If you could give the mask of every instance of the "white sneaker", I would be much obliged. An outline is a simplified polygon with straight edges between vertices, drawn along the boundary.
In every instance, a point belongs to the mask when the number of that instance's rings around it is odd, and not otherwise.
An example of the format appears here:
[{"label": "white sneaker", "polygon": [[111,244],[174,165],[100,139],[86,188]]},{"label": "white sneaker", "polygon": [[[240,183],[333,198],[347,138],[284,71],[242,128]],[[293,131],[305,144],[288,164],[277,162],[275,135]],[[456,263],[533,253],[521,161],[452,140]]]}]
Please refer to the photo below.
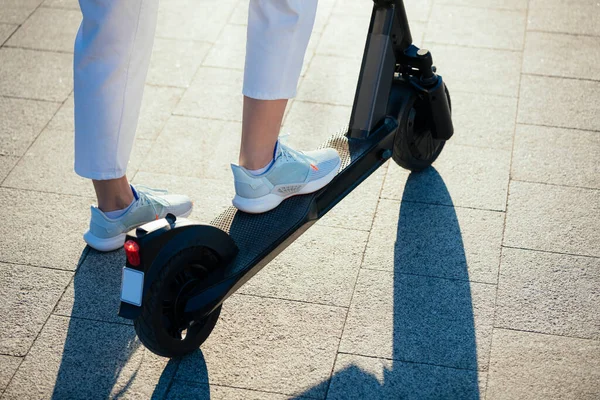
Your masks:
[{"label": "white sneaker", "polygon": [[278,142],[273,163],[269,169],[261,175],[255,176],[246,169],[232,164],[232,168],[234,176],[236,194],[233,200],[233,204],[237,209],[249,213],[262,213],[274,209],[284,200],[292,196],[312,193],[326,186],[337,175],[341,161],[336,149],[328,148],[307,152],[296,151]]},{"label": "white sneaker", "polygon": [[171,213],[179,217],[186,217],[191,213],[193,205],[190,199],[183,195],[169,195],[166,190],[158,190],[140,186],[136,188],[132,186],[135,199],[124,215],[114,219],[109,218],[99,209],[95,206],[91,206],[91,213],[90,228],[84,235],[85,242],[94,249],[105,252],[115,250],[123,246],[126,234],[130,230],[151,221],[162,218]]}]

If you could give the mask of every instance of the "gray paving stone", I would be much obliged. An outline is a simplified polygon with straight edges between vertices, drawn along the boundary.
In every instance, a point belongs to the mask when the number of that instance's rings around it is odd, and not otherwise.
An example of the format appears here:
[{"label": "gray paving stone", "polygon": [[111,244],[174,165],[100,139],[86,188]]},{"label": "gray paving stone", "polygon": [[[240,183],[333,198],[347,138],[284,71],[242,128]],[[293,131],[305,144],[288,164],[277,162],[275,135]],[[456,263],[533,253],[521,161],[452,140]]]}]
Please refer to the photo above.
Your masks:
[{"label": "gray paving stone", "polygon": [[597,111],[596,105],[600,98],[600,82],[586,81],[553,77],[544,77],[523,75],[521,83],[521,92],[518,117],[518,122],[532,124],[593,130],[600,130],[600,115]]},{"label": "gray paving stone", "polygon": [[354,399],[358,400],[369,399],[470,399],[478,400],[483,397],[485,390],[485,383],[486,373],[469,370],[456,369],[416,363],[405,363],[398,361],[345,354],[338,354],[336,364],[328,394],[327,399]]},{"label": "gray paving stone", "polygon": [[503,213],[443,206],[412,203],[403,203],[382,199],[379,204],[364,258],[363,267],[392,272],[491,283],[496,283],[500,258],[504,217]]},{"label": "gray paving stone", "polygon": [[595,190],[511,181],[504,240],[503,244],[507,246],[593,256],[600,257],[600,231],[597,229],[600,223],[600,190]]},{"label": "gray paving stone", "polygon": [[495,326],[513,329],[600,340],[600,278],[598,274],[600,259],[504,248],[500,269],[496,318]]},{"label": "gray paving stone", "polygon": [[60,104],[56,103],[0,97],[0,120],[3,122],[0,125],[0,154],[4,155],[21,156],[39,134],[60,106]]},{"label": "gray paving stone", "polygon": [[214,67],[227,68],[243,70],[245,62],[246,40],[246,26],[231,24],[227,24],[222,31],[213,47],[212,47],[202,65]]},{"label": "gray paving stone", "polygon": [[306,75],[299,87],[297,99],[303,101],[307,101],[340,105],[352,106],[356,89],[361,60],[358,58],[353,59],[321,55],[317,54],[313,58]]},{"label": "gray paving stone", "polygon": [[[408,18],[411,25],[412,26],[413,21],[421,21],[425,22],[428,20],[431,8],[432,8],[433,0],[406,0],[404,2]],[[342,4],[338,3],[334,9],[333,14],[342,14],[362,16],[369,18],[373,5],[369,2],[365,2],[358,0],[347,0]]]},{"label": "gray paving stone", "polygon": [[0,9],[0,22],[5,23],[16,24],[21,25],[38,6],[43,0],[3,0]]},{"label": "gray paving stone", "polygon": [[167,359],[156,356],[146,350],[136,338],[133,328],[129,326],[55,316],[51,316],[4,394],[5,399],[67,398],[71,399],[116,398],[148,399],[152,397],[163,398],[176,369],[176,364]]},{"label": "gray paving stone", "polygon": [[16,357],[4,355],[0,355],[0,395],[6,387],[22,361],[22,357]]},{"label": "gray paving stone", "polygon": [[204,0],[191,2],[187,0],[171,0],[167,2],[159,2],[159,7],[156,33],[157,37],[165,38],[184,39],[190,39],[211,42],[215,42],[221,30],[226,23],[229,16],[232,12],[236,2],[235,0],[228,0],[222,1],[215,5],[214,1]]},{"label": "gray paving stone", "polygon": [[78,10],[80,9],[79,2],[78,0],[46,0],[42,3],[42,7],[59,8],[74,9]]},{"label": "gray paving stone", "polygon": [[243,72],[238,70],[205,67],[201,67],[198,71],[191,85],[186,92],[174,113],[179,115],[183,115],[215,119],[234,121],[241,121],[242,115],[242,92]]},{"label": "gray paving stone", "polygon": [[53,314],[64,316],[71,316],[99,321],[112,322],[132,325],[132,321],[119,317],[118,312],[120,301],[120,295],[122,271],[126,258],[122,249],[113,252],[103,253],[90,249],[84,261],[77,270],[73,280],[68,286],[56,307]]},{"label": "gray paving stone", "polygon": [[[4,187],[35,190],[39,191],[86,196],[92,198],[96,196],[90,180],[81,177],[74,172],[73,131],[58,131],[46,129],[39,136],[18,163],[3,183]],[[144,140],[136,139],[127,173],[130,178],[134,175],[141,161],[149,151],[151,142]]]},{"label": "gray paving stone", "polygon": [[508,97],[482,94],[459,92],[452,92],[451,96],[452,108],[452,116],[454,128],[454,135],[450,141],[454,144],[458,144],[507,150],[511,150],[517,110],[517,99]]},{"label": "gray paving stone", "polygon": [[72,90],[73,73],[72,68],[72,55],[68,54],[12,48],[0,48],[0,63],[3,67],[0,71],[0,95],[12,96],[24,98],[63,102]]},{"label": "gray paving stone", "polygon": [[362,269],[359,275],[339,350],[341,352],[373,357],[379,357],[415,363],[423,363],[454,368],[487,371],[494,313],[495,285],[419,276]]},{"label": "gray paving stone", "polygon": [[330,19],[317,48],[317,54],[320,54],[332,56],[353,58],[362,57],[370,21],[369,14],[366,14],[358,16],[333,14]]},{"label": "gray paving stone", "polygon": [[82,236],[86,229],[89,222],[89,209],[90,199],[70,196],[2,188],[0,192],[0,218],[3,222],[0,226],[0,261],[49,267],[57,269],[75,270],[85,245]]},{"label": "gray paving stone", "polygon": [[17,356],[24,356],[28,351],[34,340],[72,277],[72,272],[54,270],[29,266],[0,263],[0,286],[2,290],[0,294],[0,314],[4,316],[0,321],[0,353]]},{"label": "gray paving stone", "polygon": [[240,293],[345,307],[349,307],[356,278],[368,236],[368,232],[364,232],[346,229],[313,226],[276,258],[272,261],[250,281],[240,289]]},{"label": "gray paving stone", "polygon": [[597,2],[582,0],[533,0],[529,3],[528,26],[528,30],[533,30],[557,32],[564,32],[576,34],[600,35],[600,26],[592,16],[597,15],[600,11],[600,6]]},{"label": "gray paving stone", "polygon": [[488,48],[514,50],[522,50],[523,46],[526,21],[526,10],[506,10],[459,6],[455,5],[436,5],[432,10],[424,40],[430,42]]},{"label": "gray paving stone", "polygon": [[486,397],[489,400],[501,399],[505,400],[558,399],[597,399],[600,395],[600,342],[596,341],[499,329],[495,328]]},{"label": "gray paving stone", "polygon": [[600,61],[600,51],[597,37],[530,31],[526,36],[523,64],[523,73],[566,77],[567,78],[576,78],[600,80],[600,73],[596,67]]},{"label": "gray paving stone", "polygon": [[[436,162],[433,164],[434,168],[430,168],[420,173],[411,175],[405,170],[396,165],[390,165],[383,189],[382,197],[391,199],[413,201],[454,206],[468,207],[500,211],[504,211],[506,207],[506,195],[508,187],[511,151],[457,145],[449,142]],[[411,183],[409,188],[406,182]]]},{"label": "gray paving stone", "polygon": [[232,178],[227,184],[222,180],[199,178],[144,172],[139,171],[135,176],[133,183],[169,190],[170,193],[179,193],[188,195],[191,198],[195,205],[191,215],[188,218],[195,221],[206,223],[211,221],[223,211],[230,206],[235,193],[235,191]]},{"label": "gray paving stone", "polygon": [[168,392],[167,400],[183,400],[187,399],[206,400],[282,400],[289,399],[289,397],[281,394],[271,393],[260,391],[214,385],[215,384],[201,384],[190,382],[175,380]]},{"label": "gray paving stone", "polygon": [[598,161],[600,157],[600,135],[596,132],[526,125],[517,125],[511,175],[512,179],[555,184],[569,186],[579,186],[600,189],[600,165]]},{"label": "gray paving stone", "polygon": [[18,27],[18,25],[14,24],[8,24],[0,23],[0,45],[2,45],[11,35]]},{"label": "gray paving stone", "polygon": [[443,76],[451,94],[457,91],[464,91],[474,93],[484,93],[490,95],[499,95],[513,97],[518,97],[518,86],[521,67],[521,53],[514,51],[476,48],[439,44],[433,44],[426,41],[423,47],[431,51],[434,62],[438,69],[438,73]]},{"label": "gray paving stone", "polygon": [[150,151],[150,153],[140,169],[147,172],[164,173],[213,179],[223,179],[225,184],[233,184],[233,177],[231,172],[230,163],[238,161],[238,154],[241,137],[241,123],[198,118],[180,117],[171,117]]},{"label": "gray paving stone", "polygon": [[196,71],[201,64],[212,45],[208,42],[204,42],[188,40],[175,40],[171,39],[155,38],[153,52],[146,82],[151,84],[168,86],[185,87],[189,86]]},{"label": "gray paving stone", "polygon": [[178,103],[183,95],[184,90],[177,88],[146,86],[144,90],[144,94],[137,131],[137,137],[143,139],[156,139]]},{"label": "gray paving stone", "polygon": [[[342,308],[241,295],[235,295],[225,303],[220,320],[212,334],[202,347],[202,354],[198,352],[182,360],[176,378],[199,383],[207,383],[209,378],[212,384],[287,394],[297,395],[312,387],[314,382],[319,382],[328,378],[333,366],[346,311]],[[325,387],[319,387],[314,393],[314,397],[323,398],[325,394]]]},{"label": "gray paving stone", "polygon": [[0,155],[0,182],[2,182],[17,162],[20,159],[17,157]]},{"label": "gray paving stone", "polygon": [[483,7],[493,9],[523,10],[526,10],[528,5],[528,0],[437,0],[435,4],[449,4],[465,6],[478,7]]},{"label": "gray paving stone", "polygon": [[54,51],[73,52],[75,37],[82,19],[81,12],[76,10],[40,7],[35,11],[10,39],[6,44],[10,46]]}]

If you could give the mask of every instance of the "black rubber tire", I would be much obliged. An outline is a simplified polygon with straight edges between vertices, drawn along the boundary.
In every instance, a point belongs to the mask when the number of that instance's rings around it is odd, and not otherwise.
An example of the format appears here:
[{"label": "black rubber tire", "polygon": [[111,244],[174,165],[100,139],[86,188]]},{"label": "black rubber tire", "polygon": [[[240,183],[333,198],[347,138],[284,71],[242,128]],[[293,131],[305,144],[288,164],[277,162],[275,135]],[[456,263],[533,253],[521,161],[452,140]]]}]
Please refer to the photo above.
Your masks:
[{"label": "black rubber tire", "polygon": [[[401,167],[414,172],[419,172],[431,166],[441,153],[445,144],[446,140],[437,140],[432,138],[430,129],[427,129],[427,113],[424,102],[420,97],[415,97],[413,104],[409,107],[405,107],[403,112],[398,115],[399,128],[394,138],[392,159]],[[426,140],[429,150],[425,155],[418,147],[416,140]],[[451,109],[451,101],[448,89],[445,86],[445,90]]]},{"label": "black rubber tire", "polygon": [[202,320],[194,322],[184,339],[178,340],[168,334],[163,323],[161,310],[163,299],[161,295],[166,285],[170,284],[181,268],[191,261],[189,256],[194,252],[194,248],[183,251],[171,258],[151,285],[147,299],[143,305],[140,316],[134,320],[134,327],[138,337],[145,347],[157,355],[170,358],[184,356],[198,349],[203,342],[207,339],[217,323],[221,309],[221,305]]}]

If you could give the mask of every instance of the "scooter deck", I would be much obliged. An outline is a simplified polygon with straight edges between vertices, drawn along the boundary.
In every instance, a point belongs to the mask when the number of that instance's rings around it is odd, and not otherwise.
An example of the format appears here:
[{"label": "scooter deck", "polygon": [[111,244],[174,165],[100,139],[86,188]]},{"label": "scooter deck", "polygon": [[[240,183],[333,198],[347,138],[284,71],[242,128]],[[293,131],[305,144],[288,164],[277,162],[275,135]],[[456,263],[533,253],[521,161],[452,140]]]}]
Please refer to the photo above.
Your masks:
[{"label": "scooter deck", "polygon": [[[331,136],[322,146],[336,149],[341,157],[341,165],[338,173],[329,185],[312,194],[295,196],[287,199],[275,209],[262,214],[247,214],[231,206],[211,222],[212,225],[228,233],[238,247],[239,253],[227,268],[227,276],[245,274],[250,269],[254,268],[253,273],[243,279],[244,282],[261,269],[255,267],[259,265],[264,266],[329,210],[349,193],[389,158],[396,126],[395,121],[388,121],[377,133],[366,139],[349,139],[344,132]],[[381,156],[387,150],[386,155]]]}]

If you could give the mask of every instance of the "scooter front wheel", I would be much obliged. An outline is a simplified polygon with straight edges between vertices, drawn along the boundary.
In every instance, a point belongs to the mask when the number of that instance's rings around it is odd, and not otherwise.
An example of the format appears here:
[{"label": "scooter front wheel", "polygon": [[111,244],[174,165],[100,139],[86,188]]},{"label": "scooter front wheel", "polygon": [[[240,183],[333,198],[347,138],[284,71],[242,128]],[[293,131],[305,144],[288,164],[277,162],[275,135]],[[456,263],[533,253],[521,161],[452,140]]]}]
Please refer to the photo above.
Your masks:
[{"label": "scooter front wheel", "polygon": [[172,257],[162,268],[157,279],[152,283],[147,300],[142,307],[141,314],[134,322],[134,326],[139,339],[149,350],[158,355],[166,357],[176,357],[188,354],[196,350],[209,336],[217,322],[221,311],[221,305],[208,315],[196,321],[184,313],[185,304],[192,294],[196,292],[206,277],[219,264],[216,256],[208,249],[201,247],[195,247],[186,249]]},{"label": "scooter front wheel", "polygon": [[[431,116],[427,101],[418,94],[411,101],[410,107],[403,107],[398,116],[399,127],[394,139],[393,156],[394,161],[400,166],[413,172],[418,172],[423,170],[430,166],[438,157],[442,151],[446,141],[433,138],[431,127]],[[450,105],[451,103],[450,95],[446,86],[444,89]]]}]

